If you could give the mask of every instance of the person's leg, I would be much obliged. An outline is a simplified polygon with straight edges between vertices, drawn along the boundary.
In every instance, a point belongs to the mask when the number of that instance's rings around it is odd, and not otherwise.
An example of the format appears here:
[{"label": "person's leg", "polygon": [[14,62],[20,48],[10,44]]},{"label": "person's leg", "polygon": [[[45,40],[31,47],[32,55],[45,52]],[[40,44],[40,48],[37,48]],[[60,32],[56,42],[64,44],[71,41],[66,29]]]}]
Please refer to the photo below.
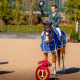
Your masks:
[{"label": "person's leg", "polygon": [[63,42],[63,37],[62,39],[61,31],[59,27],[56,28],[56,29],[59,33],[61,41]]},{"label": "person's leg", "polygon": [[44,30],[41,34],[42,37],[44,33]]},{"label": "person's leg", "polygon": [[60,37],[61,35],[61,31],[59,27],[56,28],[59,33]]},{"label": "person's leg", "polygon": [[64,47],[62,45],[62,41],[61,30],[60,31],[59,27],[53,27],[53,28],[57,34],[58,40],[58,47],[60,48]]}]

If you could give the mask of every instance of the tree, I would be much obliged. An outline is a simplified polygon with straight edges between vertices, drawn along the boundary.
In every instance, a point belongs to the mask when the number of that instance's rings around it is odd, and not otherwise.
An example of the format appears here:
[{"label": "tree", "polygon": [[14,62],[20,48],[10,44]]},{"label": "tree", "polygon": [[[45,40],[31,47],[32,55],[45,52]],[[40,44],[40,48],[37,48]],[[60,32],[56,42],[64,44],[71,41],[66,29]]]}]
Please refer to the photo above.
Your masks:
[{"label": "tree", "polygon": [[[77,25],[75,24],[79,22],[80,24],[80,0],[67,0],[66,4],[65,5],[65,13],[67,17],[68,22],[72,24]],[[78,32],[74,31],[76,30],[72,31],[72,32],[70,36],[71,40],[73,38],[77,40],[79,39],[79,29],[78,27]],[[77,26],[76,27],[77,29]]]},{"label": "tree", "polygon": [[77,20],[79,23],[80,21],[80,0],[67,0],[66,4],[65,5],[65,12],[68,22],[72,24],[76,25]]},{"label": "tree", "polygon": [[26,15],[27,17],[26,11],[23,10],[22,6],[25,1],[26,0],[16,0],[16,1],[13,6],[14,6],[13,13],[14,11],[15,18],[14,16],[15,24],[19,25],[20,24],[26,24]]},{"label": "tree", "polygon": [[13,0],[15,1],[11,0],[0,0],[0,20],[2,21],[2,25],[4,21],[5,24],[9,24],[10,21],[13,20],[13,24],[14,23],[18,25],[21,24],[25,24],[29,21],[26,21],[26,15],[27,17],[26,10],[25,12],[22,8],[22,4],[26,1],[24,0]]},{"label": "tree", "polygon": [[2,21],[2,25],[4,21],[6,25],[7,23],[8,25],[9,21],[8,23],[9,19],[13,19],[14,16],[12,12],[12,7],[10,7],[10,3],[9,0],[0,0],[0,18]]},{"label": "tree", "polygon": [[[0,0],[0,20],[3,20],[1,21],[6,23],[4,24],[9,24],[10,21],[13,20],[13,24],[14,23],[18,25],[23,24],[28,24],[32,25],[33,24],[36,17],[36,16],[37,15],[32,12],[36,11],[36,5],[37,1],[36,0]],[[29,3],[29,6],[26,7],[26,10],[23,9],[23,5],[25,2],[26,1]],[[29,13],[27,13],[28,10]]]},{"label": "tree", "polygon": [[36,18],[36,13],[33,13],[37,11],[36,10],[37,0],[27,0],[28,3],[29,1],[29,24],[32,25],[34,21],[34,18]]}]

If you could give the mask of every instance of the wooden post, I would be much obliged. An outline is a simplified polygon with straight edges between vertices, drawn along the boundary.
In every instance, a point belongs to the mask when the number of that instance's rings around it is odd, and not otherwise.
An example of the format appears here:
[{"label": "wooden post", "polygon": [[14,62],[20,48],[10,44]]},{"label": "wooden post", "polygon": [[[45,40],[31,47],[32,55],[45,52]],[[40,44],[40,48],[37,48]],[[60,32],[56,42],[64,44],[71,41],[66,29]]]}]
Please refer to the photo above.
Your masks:
[{"label": "wooden post", "polygon": [[76,31],[78,34],[79,30],[79,24],[77,20],[76,25]]},{"label": "wooden post", "polygon": [[76,31],[79,35],[79,24],[77,20],[76,25]]}]

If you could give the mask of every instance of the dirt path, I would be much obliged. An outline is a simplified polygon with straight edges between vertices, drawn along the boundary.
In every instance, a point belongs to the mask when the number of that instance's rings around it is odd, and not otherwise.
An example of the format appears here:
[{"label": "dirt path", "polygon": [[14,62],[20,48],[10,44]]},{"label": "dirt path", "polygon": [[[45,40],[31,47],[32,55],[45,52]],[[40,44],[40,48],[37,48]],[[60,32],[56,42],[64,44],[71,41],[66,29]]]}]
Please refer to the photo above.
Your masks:
[{"label": "dirt path", "polygon": [[[37,62],[44,59],[44,57],[40,47],[41,41],[42,40],[36,39],[0,39],[0,80],[36,80],[35,73],[36,69],[38,66]],[[67,43],[66,48],[65,66],[66,68],[66,74],[62,74],[62,71],[58,69],[58,65],[57,68],[57,73],[61,74],[60,75],[55,77],[52,76],[54,75],[50,75],[50,79],[48,80],[59,80],[57,79],[64,80],[80,80],[80,70],[79,72],[80,68],[80,43]],[[50,52],[49,57],[49,61],[52,62],[52,56]],[[51,70],[49,71],[52,71],[52,67],[48,68]]]}]

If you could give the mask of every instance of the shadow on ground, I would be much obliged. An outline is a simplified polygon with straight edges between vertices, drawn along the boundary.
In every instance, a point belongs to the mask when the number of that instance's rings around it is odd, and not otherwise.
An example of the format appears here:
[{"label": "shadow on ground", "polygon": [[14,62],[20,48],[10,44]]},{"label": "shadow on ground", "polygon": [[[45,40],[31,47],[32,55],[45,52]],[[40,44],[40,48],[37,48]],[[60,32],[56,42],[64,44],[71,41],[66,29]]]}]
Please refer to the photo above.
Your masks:
[{"label": "shadow on ground", "polygon": [[7,62],[0,62],[0,65],[7,64],[9,63]]},{"label": "shadow on ground", "polygon": [[[15,71],[0,71],[0,75],[3,74],[13,73]],[[9,63],[7,62],[0,62],[0,65],[7,64]]]},{"label": "shadow on ground", "polygon": [[13,73],[15,71],[0,71],[0,75],[3,74]]},{"label": "shadow on ground", "polygon": [[[69,74],[79,72],[80,68],[78,68],[72,67],[74,68],[65,69],[65,74]],[[61,70],[56,73],[58,74],[64,74],[63,71],[64,70]]]},{"label": "shadow on ground", "polygon": [[58,78],[50,78],[47,80],[61,80]]}]

